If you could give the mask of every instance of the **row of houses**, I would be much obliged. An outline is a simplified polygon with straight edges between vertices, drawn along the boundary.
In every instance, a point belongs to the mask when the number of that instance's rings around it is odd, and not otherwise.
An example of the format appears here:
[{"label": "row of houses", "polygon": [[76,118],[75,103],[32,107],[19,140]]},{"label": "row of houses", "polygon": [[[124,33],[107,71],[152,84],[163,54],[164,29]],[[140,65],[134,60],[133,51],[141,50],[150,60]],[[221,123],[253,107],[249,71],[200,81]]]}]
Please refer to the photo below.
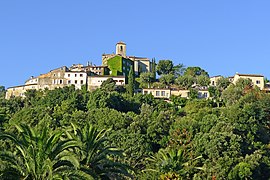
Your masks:
[{"label": "row of houses", "polygon": [[[123,41],[116,44],[116,54],[102,54],[102,65],[98,66],[87,63],[87,65],[75,64],[68,68],[65,66],[52,70],[48,73],[42,74],[36,77],[31,77],[26,81],[24,85],[9,87],[6,92],[6,99],[19,96],[24,97],[27,90],[42,90],[47,89],[52,90],[56,88],[61,88],[67,86],[74,85],[76,89],[80,89],[85,85],[89,91],[99,88],[103,82],[110,78],[112,78],[118,86],[126,85],[128,73],[132,67],[137,77],[143,72],[152,72],[153,68],[153,61],[151,62],[148,58],[133,56],[126,56],[126,45]],[[160,98],[169,99],[172,95],[184,97],[188,98],[190,94],[190,91],[181,89],[171,88],[159,89],[161,88],[147,88],[142,90],[142,94],[152,94],[156,98]],[[248,78],[252,80],[253,84],[257,86],[262,90],[265,88],[264,80],[264,76],[260,75],[244,74],[235,73],[235,76],[228,78],[232,83],[236,83],[239,78]],[[209,98],[210,95],[206,86],[202,88],[198,89],[198,98]],[[216,86],[218,80],[223,76],[215,76],[210,78],[210,86]]]},{"label": "row of houses", "polygon": [[7,89],[6,94],[6,99],[19,96],[24,97],[25,92],[28,90],[42,90],[47,89],[52,90],[56,88],[62,88],[66,86],[74,85],[76,89],[80,89],[83,87],[81,86],[86,86],[88,90],[93,90],[98,88],[101,86],[102,82],[106,81],[108,78],[112,78],[116,83],[116,85],[123,85],[127,82],[125,76],[120,76],[98,75],[94,75],[90,73],[92,72],[82,71],[73,71],[68,68],[64,66],[64,67],[59,68],[52,70],[49,72],[45,74],[43,74],[37,77],[32,77],[26,81],[24,85],[11,87]]},{"label": "row of houses", "polygon": [[[142,90],[143,95],[144,94],[152,94],[155,98],[159,98],[168,99],[172,96],[180,96],[186,98],[188,98],[190,95],[190,90],[181,89],[173,88],[162,88],[164,89],[158,88],[146,88]],[[230,77],[228,77],[230,82],[234,84],[241,78],[245,79],[249,79],[252,81],[253,85],[256,85],[260,90],[264,90],[268,91],[269,88],[265,85],[264,80],[264,76],[262,75],[248,74],[242,74],[236,73],[234,76]],[[210,96],[210,94],[208,90],[208,87],[202,87],[197,89],[198,91],[198,98],[209,98]],[[208,86],[217,86],[217,83],[220,78],[222,78],[222,76],[220,75],[218,76],[214,76],[210,78],[210,85]]]}]

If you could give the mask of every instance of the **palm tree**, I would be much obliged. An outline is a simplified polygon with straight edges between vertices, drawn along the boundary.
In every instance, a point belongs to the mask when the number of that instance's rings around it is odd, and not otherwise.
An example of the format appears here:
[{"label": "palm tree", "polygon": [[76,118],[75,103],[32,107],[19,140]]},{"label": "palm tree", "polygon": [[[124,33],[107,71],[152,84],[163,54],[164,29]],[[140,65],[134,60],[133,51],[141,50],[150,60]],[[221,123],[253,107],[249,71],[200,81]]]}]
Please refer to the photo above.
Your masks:
[{"label": "palm tree", "polygon": [[124,177],[129,177],[130,175],[128,171],[129,167],[115,160],[123,155],[122,151],[121,151],[116,148],[106,145],[107,141],[105,137],[107,131],[103,130],[99,131],[90,124],[87,124],[83,129],[79,129],[72,123],[73,129],[73,133],[68,132],[68,136],[72,139],[76,139],[80,145],[80,149],[76,151],[79,157],[80,161],[80,166],[81,164],[80,170],[90,175],[95,179],[120,179]]},{"label": "palm tree", "polygon": [[60,178],[71,172],[79,167],[79,162],[71,151],[67,151],[71,148],[79,147],[78,142],[72,139],[62,140],[63,131],[49,132],[48,127],[44,127],[40,134],[37,129],[32,128],[27,125],[15,125],[17,130],[18,130],[18,134],[16,135],[4,132],[0,132],[0,138],[6,141],[9,146],[13,151],[9,150],[1,151],[0,154],[0,159],[6,163],[5,169],[0,173],[0,178],[7,179],[11,178],[12,179],[47,179]]},{"label": "palm tree", "polygon": [[185,177],[185,175],[189,169],[194,169],[203,170],[203,168],[199,167],[194,167],[195,164],[192,163],[201,158],[203,156],[199,156],[195,158],[191,158],[187,156],[184,150],[176,148],[169,148],[167,149],[160,149],[156,155],[148,159],[154,168],[150,168],[145,170],[146,171],[151,171],[155,172],[159,174],[161,179],[178,179],[181,177]]}]

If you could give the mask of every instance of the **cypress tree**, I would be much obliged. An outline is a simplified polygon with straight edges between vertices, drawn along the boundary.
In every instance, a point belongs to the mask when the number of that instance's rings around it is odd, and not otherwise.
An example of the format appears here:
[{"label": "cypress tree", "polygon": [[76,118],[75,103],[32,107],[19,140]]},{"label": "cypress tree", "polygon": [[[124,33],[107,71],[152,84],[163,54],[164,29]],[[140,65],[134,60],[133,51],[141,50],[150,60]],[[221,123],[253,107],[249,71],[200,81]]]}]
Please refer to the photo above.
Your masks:
[{"label": "cypress tree", "polygon": [[152,60],[151,66],[152,65],[151,71],[153,74],[154,81],[156,81],[156,62],[154,57]]},{"label": "cypress tree", "polygon": [[128,82],[127,91],[132,97],[134,95],[135,87],[135,86],[134,71],[133,66],[131,66],[128,77]]}]

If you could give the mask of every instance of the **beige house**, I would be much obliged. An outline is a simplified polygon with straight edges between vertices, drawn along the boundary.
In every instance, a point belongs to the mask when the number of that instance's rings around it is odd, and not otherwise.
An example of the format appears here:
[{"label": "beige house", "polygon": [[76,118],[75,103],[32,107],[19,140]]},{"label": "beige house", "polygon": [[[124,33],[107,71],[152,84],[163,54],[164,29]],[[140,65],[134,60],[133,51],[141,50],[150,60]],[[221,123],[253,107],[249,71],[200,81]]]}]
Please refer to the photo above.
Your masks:
[{"label": "beige house", "polygon": [[263,75],[247,74],[242,74],[236,73],[233,79],[232,83],[234,83],[235,84],[240,78],[249,79],[253,82],[252,83],[260,88],[260,90],[263,90],[265,85],[264,84],[264,77]]},{"label": "beige house", "polygon": [[5,98],[8,99],[11,97],[25,97],[25,92],[28,90],[32,90],[37,89],[39,88],[37,84],[29,84],[27,85],[15,86],[7,89],[6,92]]},{"label": "beige house", "polygon": [[169,89],[160,89],[152,88],[148,88],[146,89],[142,89],[142,93],[145,94],[151,94],[156,98],[170,98],[171,94],[171,90]]},{"label": "beige house", "polygon": [[210,86],[217,86],[217,84],[218,80],[223,76],[219,75],[217,76],[210,77]]},{"label": "beige house", "polygon": [[117,86],[121,86],[125,85],[125,76],[89,76],[87,77],[88,85],[88,90],[94,90],[98,88],[100,88],[101,84],[109,78],[111,78],[115,81]]},{"label": "beige house", "polygon": [[[252,81],[253,85],[255,85],[259,87],[261,91],[262,90],[265,88],[264,80],[264,76],[263,75],[249,74],[241,74],[237,73],[233,76],[228,77],[229,81],[234,84],[241,78],[246,79],[250,79]],[[214,76],[210,78],[210,85],[213,86],[217,86],[218,79],[219,80],[222,76],[218,75],[220,76]]]},{"label": "beige house", "polygon": [[[189,90],[166,89],[167,88],[162,89],[156,88],[144,88],[146,89],[142,89],[142,93],[145,94],[152,94],[155,98],[159,98],[168,99],[173,95],[176,96],[180,96],[184,98],[188,98],[189,96]],[[198,98],[206,98],[206,99],[210,97],[210,95],[208,91],[206,90],[198,90]]]},{"label": "beige house", "polygon": [[186,99],[189,95],[189,90],[176,89],[172,89],[171,91],[171,95],[185,97]]}]

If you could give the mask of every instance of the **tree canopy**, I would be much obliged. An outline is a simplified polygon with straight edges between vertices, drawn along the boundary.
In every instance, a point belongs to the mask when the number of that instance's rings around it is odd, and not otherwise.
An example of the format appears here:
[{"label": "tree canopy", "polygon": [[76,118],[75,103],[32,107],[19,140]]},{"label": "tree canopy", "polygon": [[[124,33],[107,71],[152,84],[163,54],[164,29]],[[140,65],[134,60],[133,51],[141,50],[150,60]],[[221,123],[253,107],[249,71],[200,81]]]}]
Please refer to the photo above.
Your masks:
[{"label": "tree canopy", "polygon": [[[115,82],[110,79],[103,83],[101,88],[90,92],[84,89],[76,90],[74,86],[41,91],[28,91],[25,98],[12,98],[8,100],[0,97],[0,149],[0,179],[159,179],[270,179],[270,155],[269,151],[270,135],[270,94],[264,92],[253,86],[250,80],[241,79],[235,84],[229,84],[227,79],[219,79],[217,87],[212,87],[210,99],[197,99],[198,93],[196,89],[191,89],[189,98],[182,98],[178,96],[171,96],[170,100],[155,99],[151,94],[132,94],[125,91],[121,91],[115,86]],[[209,78],[203,70],[201,74],[184,74],[177,77],[173,74],[162,74],[158,82],[154,82],[152,73],[146,74],[142,73],[140,78],[145,85],[168,86],[176,85],[189,89],[196,84],[201,86],[209,84]]]}]

